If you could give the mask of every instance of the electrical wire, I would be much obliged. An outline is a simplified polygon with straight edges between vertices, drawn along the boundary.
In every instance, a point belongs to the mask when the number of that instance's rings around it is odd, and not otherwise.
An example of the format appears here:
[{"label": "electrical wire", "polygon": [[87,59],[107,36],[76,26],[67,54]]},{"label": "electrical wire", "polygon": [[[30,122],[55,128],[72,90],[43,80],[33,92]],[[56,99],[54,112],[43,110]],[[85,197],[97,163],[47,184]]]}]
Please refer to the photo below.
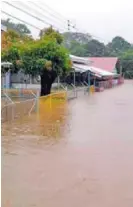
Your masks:
[{"label": "electrical wire", "polygon": [[[46,11],[49,16],[50,14],[50,17],[47,16],[41,13],[34,9],[33,8],[32,6],[32,10],[36,13],[37,13],[45,18],[47,18],[53,21],[52,16],[54,19],[54,21],[56,21],[60,22],[60,26],[61,24],[64,28],[64,23],[68,28],[68,21],[69,21],[69,25],[71,28],[75,28],[73,27],[75,26],[71,25],[71,21],[68,20],[66,18],[56,17],[57,16],[53,14],[51,10],[51,13],[48,12],[45,8],[38,6],[35,2],[31,2],[34,7],[35,5],[36,9],[38,9],[44,12]],[[27,8],[28,7],[31,11],[31,8],[26,4],[21,2],[22,5]],[[65,29],[67,29],[66,27]]]},{"label": "electrical wire", "polygon": [[[49,9],[50,10],[51,10],[59,16],[61,16],[58,18],[61,18],[67,21],[68,21],[68,19],[65,18],[67,17],[65,17],[50,7],[45,3],[43,1],[43,5]],[[72,22],[72,20],[71,22],[69,19],[70,27],[72,27],[73,29],[74,25]],[[42,8],[44,8],[43,6]],[[54,15],[55,15],[55,14],[54,13]]]},{"label": "electrical wire", "polygon": [[44,23],[48,25],[53,27],[53,28],[58,30],[64,32],[65,28],[61,28],[57,27],[49,22],[38,17],[28,12],[23,9],[19,8],[18,6],[14,6],[14,5],[8,2],[5,1],[3,2],[14,8],[32,17],[32,18],[36,18],[35,19]]},{"label": "electrical wire", "polygon": [[[54,10],[47,5],[43,3],[45,6],[46,7],[51,10],[50,13],[47,12],[49,11],[45,10],[47,9],[43,7],[41,3],[41,7],[39,6],[34,2],[29,1],[36,7],[37,7],[43,11],[45,11],[49,14],[60,21],[64,21],[62,22],[66,21],[64,22],[67,23],[68,19],[65,18],[67,17],[64,17],[60,14]],[[73,29],[74,26],[71,22],[72,21],[68,21],[70,22],[70,28],[71,26]],[[52,14],[54,13],[52,12],[56,13],[57,14]],[[53,10],[53,12],[51,11]],[[58,18],[57,16],[58,14]]]},{"label": "electrical wire", "polygon": [[[13,7],[18,10],[36,19],[37,20],[42,22],[48,25],[53,27],[54,28],[58,30],[62,30],[63,33],[66,28],[64,28],[62,29],[57,27],[49,22],[34,15],[26,11],[25,10],[13,5],[14,4],[8,3],[10,2],[2,1],[7,4],[8,4],[8,5]],[[81,30],[80,30],[75,26],[77,25],[73,25],[73,27],[70,23],[70,20],[67,20],[68,24],[68,31],[71,31],[71,28],[74,29],[77,33],[79,33],[77,32],[82,33]],[[103,39],[89,33],[85,32],[82,32],[89,35],[93,38],[96,39],[100,40],[99,39],[103,41],[104,43]],[[41,8],[37,5],[35,3],[31,2],[32,4],[39,8],[43,11],[44,11],[42,6],[42,8]],[[40,14],[46,18],[47,18],[49,17],[45,17],[47,16]],[[35,9],[34,12],[37,12]],[[26,6],[28,7],[27,4]],[[48,7],[47,4],[46,6]],[[57,11],[56,13],[58,14]],[[18,19],[17,16],[16,18]],[[64,16],[63,18],[65,19]]]},{"label": "electrical wire", "polygon": [[49,16],[52,16],[56,19],[61,22],[67,22],[67,19],[60,18],[55,15],[51,12],[49,13],[45,8],[41,7],[34,2],[31,2],[34,6],[39,8],[40,10],[44,12],[45,11],[49,14],[51,15]]},{"label": "electrical wire", "polygon": [[[12,4],[8,2],[5,1],[3,2],[10,6],[28,15],[36,19],[37,20],[42,22],[53,27],[54,27],[54,28],[59,30],[59,28],[54,26],[54,25],[49,22],[45,21],[47,20],[42,20],[42,19],[28,12],[21,8],[19,8],[19,7]],[[70,22],[71,21],[67,20],[68,22],[68,30],[70,30],[70,27],[74,28],[72,29],[76,29],[75,26],[71,26]],[[39,6],[34,3],[33,4],[36,6]],[[45,18],[47,17],[43,15]],[[61,31],[64,31],[64,27],[63,30]],[[35,9],[34,11],[36,12]]]},{"label": "electrical wire", "polygon": [[58,15],[59,18],[64,19],[67,21],[68,19],[56,11],[45,3],[44,4],[44,1],[42,5],[44,5],[44,7],[42,6],[42,8],[47,7],[50,11],[56,13],[53,15]]},{"label": "electrical wire", "polygon": [[38,20],[39,21],[40,21],[48,25],[54,26],[53,25],[46,21],[45,21],[34,15],[33,15],[30,13],[16,6],[15,6],[12,4],[8,2],[5,2],[5,3],[14,8],[32,17]]},{"label": "electrical wire", "polygon": [[[29,10],[32,11],[42,16],[43,17],[48,19],[53,22],[53,21],[57,21],[56,24],[58,24],[59,26],[59,24],[63,26],[64,26],[65,22],[61,22],[61,20],[57,19],[52,19],[52,17],[49,17],[36,10],[35,9],[30,7],[26,4],[21,2],[21,5],[27,9],[27,8],[31,9]],[[35,5],[37,9],[42,10],[44,13],[44,10],[40,7],[37,5]],[[19,1],[19,3],[20,3],[20,2]],[[33,2],[32,3],[33,5]],[[49,14],[49,13],[48,12],[48,14]],[[44,20],[44,19],[43,18],[43,20]]]},{"label": "electrical wire", "polygon": [[2,10],[0,11],[5,14],[6,14],[6,15],[11,17],[19,21],[24,23],[25,24],[30,26],[40,31],[42,30],[42,29],[26,21],[19,19],[19,18],[12,15]]}]

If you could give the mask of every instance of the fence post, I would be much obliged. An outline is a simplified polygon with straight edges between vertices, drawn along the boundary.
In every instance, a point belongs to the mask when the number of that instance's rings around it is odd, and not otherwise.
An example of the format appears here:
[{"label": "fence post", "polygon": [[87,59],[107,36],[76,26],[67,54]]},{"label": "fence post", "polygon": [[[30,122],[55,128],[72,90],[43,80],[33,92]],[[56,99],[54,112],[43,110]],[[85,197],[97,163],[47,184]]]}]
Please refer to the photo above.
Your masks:
[{"label": "fence post", "polygon": [[15,117],[14,116],[14,104],[10,104],[13,106],[11,107],[12,113],[12,121],[13,121]]},{"label": "fence post", "polygon": [[68,90],[66,85],[65,90],[65,98],[67,101],[68,97]]},{"label": "fence post", "polygon": [[74,94],[77,99],[77,90],[75,86],[76,85],[71,84],[71,85],[74,89]]},{"label": "fence post", "polygon": [[59,92],[60,82],[60,76],[58,76],[58,90]]},{"label": "fence post", "polygon": [[68,96],[68,92],[67,85],[65,88],[62,84],[60,85],[65,91],[65,98],[67,101]]},{"label": "fence post", "polygon": [[50,96],[50,110],[52,107],[52,99],[51,101],[52,97],[52,94],[48,95]]},{"label": "fence post", "polygon": [[90,71],[88,71],[88,80],[89,92],[90,90],[90,84],[91,86],[90,79]]},{"label": "fence post", "polygon": [[39,110],[39,103],[40,91],[38,89],[37,91],[36,104],[36,111],[38,114]]}]

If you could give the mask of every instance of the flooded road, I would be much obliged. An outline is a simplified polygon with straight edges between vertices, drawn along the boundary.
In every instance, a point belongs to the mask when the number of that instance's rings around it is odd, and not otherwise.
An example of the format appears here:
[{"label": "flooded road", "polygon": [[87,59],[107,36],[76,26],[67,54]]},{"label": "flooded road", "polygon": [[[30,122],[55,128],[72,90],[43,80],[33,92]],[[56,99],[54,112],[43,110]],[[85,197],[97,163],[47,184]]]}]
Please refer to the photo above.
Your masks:
[{"label": "flooded road", "polygon": [[133,207],[133,85],[130,81],[122,86],[89,96],[85,95],[69,102],[61,105],[54,111],[50,114],[45,112],[45,117],[42,110],[39,116],[34,115],[27,119],[18,121],[14,124],[4,124],[2,128],[2,207],[82,207]]}]

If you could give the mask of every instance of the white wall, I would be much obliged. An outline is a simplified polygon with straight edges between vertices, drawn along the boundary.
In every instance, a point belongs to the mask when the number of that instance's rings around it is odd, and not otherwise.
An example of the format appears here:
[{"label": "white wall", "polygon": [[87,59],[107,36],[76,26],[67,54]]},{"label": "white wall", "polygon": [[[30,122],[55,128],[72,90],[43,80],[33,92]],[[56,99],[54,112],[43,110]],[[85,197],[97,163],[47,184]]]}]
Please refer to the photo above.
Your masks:
[{"label": "white wall", "polygon": [[[22,88],[35,89],[40,89],[40,84],[19,84],[17,83],[15,84],[16,83],[12,84],[12,87],[15,88]],[[53,87],[55,87],[59,85],[57,83],[53,83],[52,86]]]}]

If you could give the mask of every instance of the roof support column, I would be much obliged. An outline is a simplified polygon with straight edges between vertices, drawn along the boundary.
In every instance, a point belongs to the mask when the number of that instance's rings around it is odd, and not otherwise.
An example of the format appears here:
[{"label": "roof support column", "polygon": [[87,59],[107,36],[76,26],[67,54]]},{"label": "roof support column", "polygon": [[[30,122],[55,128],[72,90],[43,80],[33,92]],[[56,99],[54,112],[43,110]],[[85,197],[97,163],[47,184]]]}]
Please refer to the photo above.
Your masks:
[{"label": "roof support column", "polygon": [[74,71],[74,82],[73,83],[75,87],[75,69]]},{"label": "roof support column", "polygon": [[90,88],[90,71],[88,71],[88,85]]}]

